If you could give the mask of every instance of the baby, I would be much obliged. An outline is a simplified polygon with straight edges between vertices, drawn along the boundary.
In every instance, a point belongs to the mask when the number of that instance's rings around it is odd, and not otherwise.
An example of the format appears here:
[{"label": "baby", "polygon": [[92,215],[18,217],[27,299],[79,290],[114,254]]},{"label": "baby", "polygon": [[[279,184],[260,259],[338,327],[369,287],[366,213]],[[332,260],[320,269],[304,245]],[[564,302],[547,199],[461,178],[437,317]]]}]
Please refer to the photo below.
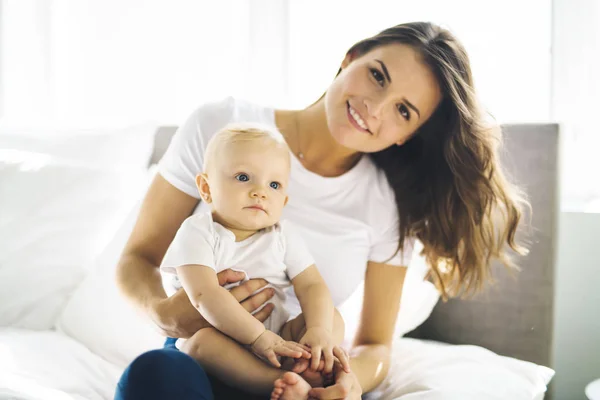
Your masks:
[{"label": "baby", "polygon": [[[210,212],[191,215],[181,226],[167,252],[161,266],[169,293],[183,287],[193,305],[216,330],[238,342],[260,358],[276,367],[289,370],[273,383],[272,399],[307,399],[311,386],[320,386],[331,372],[335,361],[349,372],[349,359],[340,345],[344,335],[343,322],[336,315],[330,294],[307,249],[288,221],[279,222],[282,211],[288,200],[287,189],[290,172],[290,152],[281,135],[267,128],[248,125],[229,125],[217,133],[207,144],[204,161],[204,171],[195,178],[202,200],[211,206]],[[227,268],[238,269],[246,273],[246,278],[265,278],[275,292],[273,313],[263,324],[246,311],[227,290],[218,284],[217,273]],[[239,360],[223,357],[210,360],[211,368],[226,383],[245,381],[239,374],[251,376],[251,364],[246,369]],[[292,284],[303,313],[291,321],[284,307],[284,290]],[[203,363],[199,348],[215,344],[195,341],[196,335],[183,344],[179,338],[177,346]],[[219,341],[227,348],[219,349],[222,354],[231,353],[237,344],[231,341]]]}]

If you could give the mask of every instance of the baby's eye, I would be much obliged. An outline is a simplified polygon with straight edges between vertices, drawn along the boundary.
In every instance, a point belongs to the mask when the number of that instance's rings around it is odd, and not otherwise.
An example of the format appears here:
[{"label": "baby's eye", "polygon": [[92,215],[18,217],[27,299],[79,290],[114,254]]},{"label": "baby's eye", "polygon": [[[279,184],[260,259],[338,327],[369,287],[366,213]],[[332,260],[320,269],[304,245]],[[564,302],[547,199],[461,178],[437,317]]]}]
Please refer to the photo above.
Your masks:
[{"label": "baby's eye", "polygon": [[277,182],[271,182],[270,185],[270,187],[276,190],[280,188],[281,186],[281,184]]},{"label": "baby's eye", "polygon": [[243,173],[236,175],[235,177],[238,181],[245,182],[249,181],[249,178],[247,174]]}]

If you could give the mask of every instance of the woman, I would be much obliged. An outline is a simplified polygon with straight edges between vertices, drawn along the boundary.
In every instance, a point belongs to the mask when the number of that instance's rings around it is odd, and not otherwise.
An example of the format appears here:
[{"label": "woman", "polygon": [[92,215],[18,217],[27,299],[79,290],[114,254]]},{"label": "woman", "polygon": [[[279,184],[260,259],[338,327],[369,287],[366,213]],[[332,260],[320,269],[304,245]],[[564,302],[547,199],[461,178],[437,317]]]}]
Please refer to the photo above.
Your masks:
[{"label": "woman", "polygon": [[[407,264],[415,237],[424,244],[424,253],[431,267],[430,276],[444,298],[479,289],[488,276],[491,261],[498,258],[512,267],[503,250],[505,244],[521,252],[514,239],[524,201],[504,177],[498,161],[499,128],[486,124],[474,91],[468,57],[462,45],[447,31],[429,23],[412,23],[395,26],[358,43],[349,50],[334,81],[323,96],[308,108],[297,111],[274,110],[232,99],[199,108],[178,131],[159,167],[159,174],[150,187],[136,225],[120,261],[118,279],[122,292],[149,314],[165,334],[171,337],[189,337],[200,329],[208,343],[216,339],[183,293],[166,299],[157,268],[180,223],[196,209],[198,200],[193,177],[200,171],[204,141],[221,126],[237,120],[274,124],[282,133],[294,155],[287,216],[303,228],[303,234],[338,307],[364,279],[364,296],[359,328],[350,351],[352,372],[336,371],[334,385],[313,390],[310,396],[321,399],[358,399],[379,385],[387,375],[392,341]],[[202,366],[176,350],[158,350],[142,355],[129,367],[121,381],[117,398],[158,398],[177,392],[177,398],[212,398],[203,367],[218,379],[219,373],[209,361],[220,354],[203,354]],[[272,293],[269,289],[250,295],[264,286],[265,282],[251,280],[230,291],[251,312],[267,302]],[[246,386],[263,399],[272,391],[274,382],[283,372],[256,361],[256,377]],[[241,279],[232,270],[220,275],[221,285]],[[269,304],[254,316],[263,321],[271,311]]]}]

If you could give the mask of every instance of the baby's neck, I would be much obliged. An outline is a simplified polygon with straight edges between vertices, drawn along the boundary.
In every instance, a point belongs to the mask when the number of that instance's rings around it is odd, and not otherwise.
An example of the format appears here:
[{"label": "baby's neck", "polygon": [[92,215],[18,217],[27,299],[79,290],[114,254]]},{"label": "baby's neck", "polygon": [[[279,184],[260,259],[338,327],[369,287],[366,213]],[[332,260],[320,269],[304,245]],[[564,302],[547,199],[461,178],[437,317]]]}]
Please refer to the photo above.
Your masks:
[{"label": "baby's neck", "polygon": [[214,212],[212,212],[213,221],[220,224],[235,235],[235,241],[238,242],[244,241],[253,235],[259,231],[257,230],[252,230],[240,229],[230,225],[225,221],[221,218],[220,218],[218,214]]},{"label": "baby's neck", "polygon": [[229,230],[234,233],[236,240],[234,241],[239,242],[244,241],[259,231],[254,230],[248,231],[250,230],[242,230],[229,227],[225,227]]}]

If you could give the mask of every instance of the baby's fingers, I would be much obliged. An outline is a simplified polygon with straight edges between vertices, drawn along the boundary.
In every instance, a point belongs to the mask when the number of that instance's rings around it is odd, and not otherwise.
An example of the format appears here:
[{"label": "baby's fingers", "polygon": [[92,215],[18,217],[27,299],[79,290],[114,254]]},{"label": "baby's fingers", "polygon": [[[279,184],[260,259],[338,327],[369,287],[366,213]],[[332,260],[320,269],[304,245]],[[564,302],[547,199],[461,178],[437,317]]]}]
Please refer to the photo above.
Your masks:
[{"label": "baby's fingers", "polygon": [[341,347],[337,346],[334,346],[333,351],[333,353],[339,361],[343,368],[346,373],[350,373],[350,364],[348,356],[345,351]]},{"label": "baby's fingers", "polygon": [[307,359],[311,357],[310,348],[306,346],[293,341],[288,341],[287,343],[286,341],[286,346],[295,350],[301,352],[301,354],[298,358],[302,357]]},{"label": "baby's fingers", "polygon": [[280,369],[281,365],[277,359],[275,352],[272,350],[268,350],[265,354],[265,356],[270,363],[276,367]]},{"label": "baby's fingers", "polygon": [[324,367],[324,373],[328,374],[332,372],[333,368],[334,360],[335,362],[334,357],[331,348],[327,348],[323,349],[323,356],[325,364]]},{"label": "baby's fingers", "polygon": [[288,346],[288,345],[284,343],[284,344],[278,346],[274,348],[274,352],[278,355],[283,356],[294,358],[301,358],[303,353],[298,349],[294,347]]},{"label": "baby's fingers", "polygon": [[309,358],[310,358],[311,347],[304,344],[302,344],[294,342],[295,343],[299,346],[308,354]]},{"label": "baby's fingers", "polygon": [[311,369],[314,371],[318,371],[319,363],[321,360],[321,347],[317,346],[311,348]]}]

